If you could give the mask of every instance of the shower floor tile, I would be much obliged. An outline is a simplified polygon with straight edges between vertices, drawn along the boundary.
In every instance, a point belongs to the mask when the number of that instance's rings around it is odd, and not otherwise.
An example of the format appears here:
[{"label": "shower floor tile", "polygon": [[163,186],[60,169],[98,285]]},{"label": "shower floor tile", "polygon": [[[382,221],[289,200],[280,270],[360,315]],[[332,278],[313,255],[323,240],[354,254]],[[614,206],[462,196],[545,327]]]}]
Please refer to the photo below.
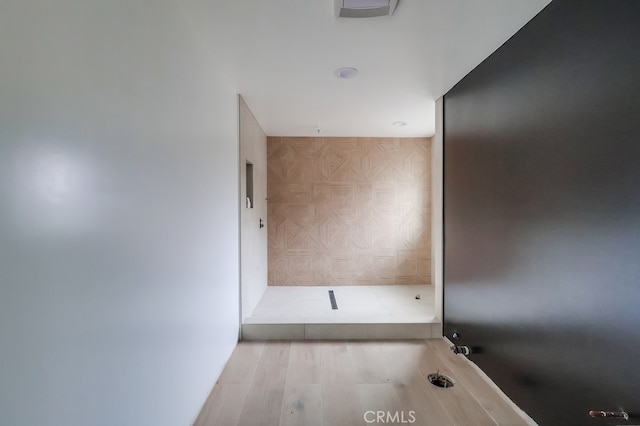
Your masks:
[{"label": "shower floor tile", "polygon": [[[427,285],[388,285],[384,286],[312,286],[308,287],[298,286],[269,286],[252,314],[242,322],[245,324],[359,324],[432,323],[439,322],[434,313],[434,287]],[[337,310],[332,310],[328,290],[333,290],[338,308]],[[417,294],[420,298],[416,299]]]}]

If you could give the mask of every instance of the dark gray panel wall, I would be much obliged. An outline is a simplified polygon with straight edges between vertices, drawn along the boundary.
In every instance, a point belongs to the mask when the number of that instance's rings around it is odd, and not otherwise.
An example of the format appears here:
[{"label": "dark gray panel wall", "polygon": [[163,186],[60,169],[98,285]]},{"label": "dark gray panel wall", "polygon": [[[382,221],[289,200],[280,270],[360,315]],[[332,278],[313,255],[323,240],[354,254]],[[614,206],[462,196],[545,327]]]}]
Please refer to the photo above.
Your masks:
[{"label": "dark gray panel wall", "polygon": [[588,418],[589,409],[625,410],[640,413],[640,1],[566,1],[556,0],[445,96],[445,335],[461,332],[460,343],[479,348],[471,357],[508,395],[541,425],[608,425],[622,422]]}]

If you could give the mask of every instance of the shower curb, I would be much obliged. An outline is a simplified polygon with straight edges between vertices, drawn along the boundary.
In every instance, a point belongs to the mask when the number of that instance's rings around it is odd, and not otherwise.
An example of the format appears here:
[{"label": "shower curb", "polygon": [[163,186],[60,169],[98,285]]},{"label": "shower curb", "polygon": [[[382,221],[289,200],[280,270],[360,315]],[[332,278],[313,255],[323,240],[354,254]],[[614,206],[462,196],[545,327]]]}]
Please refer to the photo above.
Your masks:
[{"label": "shower curb", "polygon": [[363,339],[370,340],[380,339],[389,340],[419,339],[442,338],[442,324],[438,321],[429,323],[303,323],[246,323],[242,325],[242,340],[359,340]]}]

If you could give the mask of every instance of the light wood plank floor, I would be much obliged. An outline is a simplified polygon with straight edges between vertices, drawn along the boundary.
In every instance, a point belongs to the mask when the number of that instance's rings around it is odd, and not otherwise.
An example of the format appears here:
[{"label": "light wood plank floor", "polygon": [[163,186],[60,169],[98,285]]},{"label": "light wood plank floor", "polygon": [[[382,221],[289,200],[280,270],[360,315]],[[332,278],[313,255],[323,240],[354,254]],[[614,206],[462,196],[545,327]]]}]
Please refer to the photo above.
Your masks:
[{"label": "light wood plank floor", "polygon": [[[348,426],[376,424],[454,426],[512,425],[523,426],[528,424],[477,371],[462,355],[453,355],[444,339],[408,341],[300,341],[240,342],[234,352],[193,426],[244,426],[261,425],[268,426],[303,425]],[[437,371],[455,380],[454,387],[446,389],[435,387],[427,381],[426,376]]]}]

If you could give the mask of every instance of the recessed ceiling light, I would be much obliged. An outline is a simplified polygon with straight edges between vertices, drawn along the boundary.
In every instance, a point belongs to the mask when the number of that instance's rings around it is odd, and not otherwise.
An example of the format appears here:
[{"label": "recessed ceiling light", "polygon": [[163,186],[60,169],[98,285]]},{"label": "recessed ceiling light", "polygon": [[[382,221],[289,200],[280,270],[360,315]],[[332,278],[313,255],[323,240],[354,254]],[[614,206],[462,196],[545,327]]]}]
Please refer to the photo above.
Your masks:
[{"label": "recessed ceiling light", "polygon": [[407,125],[407,122],[403,121],[397,121],[392,123],[393,125],[394,126],[399,127],[403,127]]},{"label": "recessed ceiling light", "polygon": [[343,67],[336,69],[334,73],[338,78],[347,79],[355,77],[358,73],[358,71],[356,68],[348,67]]}]

